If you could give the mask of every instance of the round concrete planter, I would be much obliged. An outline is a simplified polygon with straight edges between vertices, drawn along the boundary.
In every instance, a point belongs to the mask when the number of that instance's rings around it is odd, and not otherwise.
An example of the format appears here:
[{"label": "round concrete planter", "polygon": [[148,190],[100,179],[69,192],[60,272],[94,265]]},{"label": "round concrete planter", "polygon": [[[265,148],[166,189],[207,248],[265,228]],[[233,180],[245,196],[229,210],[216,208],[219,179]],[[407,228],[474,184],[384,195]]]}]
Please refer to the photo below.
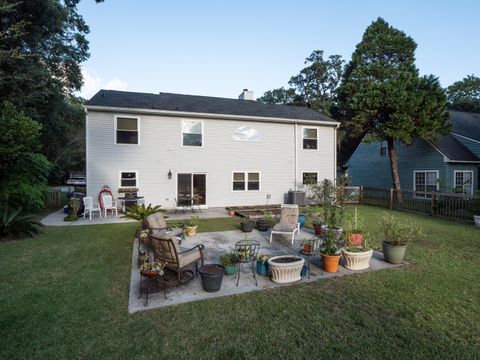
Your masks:
[{"label": "round concrete planter", "polygon": [[372,249],[362,252],[350,252],[346,250],[343,250],[342,254],[345,260],[345,268],[352,270],[364,270],[369,268],[369,263],[371,258],[373,254],[373,250]]},{"label": "round concrete planter", "polygon": [[272,275],[271,280],[276,283],[283,284],[295,282],[301,280],[301,271],[305,261],[302,257],[289,255],[285,255],[283,256],[279,256],[273,257],[268,260],[269,267]]},{"label": "round concrete planter", "polygon": [[395,246],[390,244],[383,241],[382,244],[382,249],[384,257],[384,260],[390,263],[395,264],[400,264],[402,261],[405,254],[406,246],[407,245],[399,246]]}]

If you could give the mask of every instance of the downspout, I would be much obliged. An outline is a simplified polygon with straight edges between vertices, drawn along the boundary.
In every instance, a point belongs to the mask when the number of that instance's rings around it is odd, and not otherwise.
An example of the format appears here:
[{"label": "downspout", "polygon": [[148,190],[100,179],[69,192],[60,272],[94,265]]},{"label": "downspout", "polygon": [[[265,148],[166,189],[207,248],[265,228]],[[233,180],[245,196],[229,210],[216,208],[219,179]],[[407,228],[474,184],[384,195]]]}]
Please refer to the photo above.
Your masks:
[{"label": "downspout", "polygon": [[294,186],[295,192],[297,189],[297,128],[298,124],[296,122],[294,125],[294,168],[295,174],[294,173],[295,188]]}]

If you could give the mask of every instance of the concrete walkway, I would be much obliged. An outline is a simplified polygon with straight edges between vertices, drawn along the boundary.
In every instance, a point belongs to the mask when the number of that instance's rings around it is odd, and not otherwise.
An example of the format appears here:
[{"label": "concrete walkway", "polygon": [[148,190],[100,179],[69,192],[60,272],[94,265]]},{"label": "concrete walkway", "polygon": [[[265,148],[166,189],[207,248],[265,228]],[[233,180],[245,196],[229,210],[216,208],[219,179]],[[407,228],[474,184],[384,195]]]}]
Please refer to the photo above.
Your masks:
[{"label": "concrete walkway", "polygon": [[[224,276],[220,291],[213,293],[204,292],[199,275],[188,284],[167,290],[167,300],[162,292],[155,293],[149,295],[148,306],[145,306],[145,295],[140,298],[140,273],[137,267],[137,257],[138,241],[135,240],[133,248],[129,305],[128,309],[130,313],[173,305],[254,291],[265,290],[287,285],[280,285],[271,281],[269,277],[261,276],[257,274],[258,286],[256,286],[252,274],[251,268],[244,264],[242,269],[238,288],[235,276]],[[188,248],[202,243],[205,247],[205,263],[217,263],[221,254],[233,250],[235,242],[244,239],[245,233],[234,230],[222,232],[201,233],[187,239],[182,243],[182,247]],[[293,247],[289,241],[276,236],[271,244],[269,240],[270,232],[260,232],[256,230],[248,234],[248,239],[260,241],[260,254],[273,256],[278,255],[298,255],[302,240],[311,238],[315,235],[306,228],[297,236]],[[307,282],[364,272],[393,268],[402,265],[394,265],[384,262],[382,253],[374,252],[369,269],[361,271],[352,271],[340,266],[338,272],[333,274],[322,271],[320,257],[311,257],[311,264],[310,279],[306,277],[302,278],[301,282]]]},{"label": "concrete walkway", "polygon": [[[64,221],[65,214],[63,212],[63,208],[48,215],[41,220],[41,223],[46,226],[75,226],[86,225],[107,224],[131,222],[134,220],[131,220],[122,218],[120,212],[118,217],[109,213],[106,218],[104,217],[100,218],[96,212],[95,215],[90,221],[88,217],[84,220],[82,216],[76,221]],[[200,218],[216,218],[229,217],[229,216],[225,208],[212,208],[194,212],[190,211],[181,212],[181,211],[169,210],[164,214],[168,216],[168,220],[175,220],[188,219],[194,215]]]}]

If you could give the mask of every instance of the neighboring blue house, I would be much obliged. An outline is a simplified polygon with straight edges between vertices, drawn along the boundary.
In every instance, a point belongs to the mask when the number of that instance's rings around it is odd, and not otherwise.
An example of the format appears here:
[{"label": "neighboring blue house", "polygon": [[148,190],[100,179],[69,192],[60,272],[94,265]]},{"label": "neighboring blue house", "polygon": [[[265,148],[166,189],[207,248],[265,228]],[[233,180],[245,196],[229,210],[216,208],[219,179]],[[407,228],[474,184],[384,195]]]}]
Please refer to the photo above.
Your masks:
[{"label": "neighboring blue house", "polygon": [[[396,145],[401,185],[403,189],[409,189],[419,191],[451,191],[455,188],[463,188],[463,193],[472,194],[479,188],[480,148],[480,113],[473,113],[450,111],[450,119],[453,124],[453,128],[450,134],[443,137],[435,144],[417,138],[409,147],[399,142]],[[368,143],[363,140],[347,162],[348,174],[352,179],[353,185],[361,185],[379,188],[391,188],[393,184],[386,142],[381,142]]]}]

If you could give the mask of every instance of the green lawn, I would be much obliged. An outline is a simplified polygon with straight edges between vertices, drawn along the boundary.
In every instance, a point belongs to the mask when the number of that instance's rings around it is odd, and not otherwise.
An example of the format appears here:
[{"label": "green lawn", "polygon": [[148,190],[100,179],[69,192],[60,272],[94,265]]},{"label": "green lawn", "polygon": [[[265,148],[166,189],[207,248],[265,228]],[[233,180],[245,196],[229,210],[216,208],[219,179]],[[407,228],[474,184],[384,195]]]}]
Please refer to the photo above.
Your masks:
[{"label": "green lawn", "polygon": [[[0,358],[79,359],[174,359],[313,358],[357,359],[378,358],[447,358],[478,359],[480,352],[480,230],[470,225],[395,212],[398,217],[417,221],[423,228],[428,238],[410,246],[407,257],[411,267],[375,272],[223,298],[180,305],[129,315],[127,311],[130,274],[130,257],[135,224],[99,225],[47,229],[43,234],[31,240],[1,243],[0,274],[2,289],[0,296]],[[383,209],[364,207],[360,210],[367,221],[376,247],[380,244],[379,221]],[[211,229],[231,229],[237,226],[238,219],[225,219]]]}]

